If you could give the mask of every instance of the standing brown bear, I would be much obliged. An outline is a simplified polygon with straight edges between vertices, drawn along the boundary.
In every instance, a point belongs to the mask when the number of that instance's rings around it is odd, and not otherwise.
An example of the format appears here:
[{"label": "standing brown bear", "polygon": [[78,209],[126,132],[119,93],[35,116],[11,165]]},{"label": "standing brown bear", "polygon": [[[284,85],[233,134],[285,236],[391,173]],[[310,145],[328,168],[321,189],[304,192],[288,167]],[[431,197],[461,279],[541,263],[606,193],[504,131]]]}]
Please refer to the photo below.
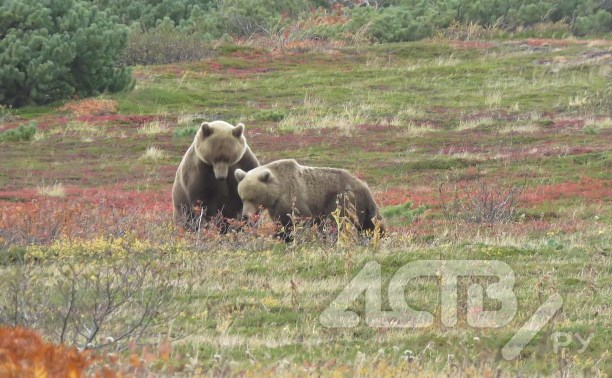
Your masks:
[{"label": "standing brown bear", "polygon": [[278,234],[286,241],[291,241],[289,234],[292,228],[291,214],[295,214],[301,217],[322,218],[330,216],[343,201],[350,201],[355,210],[355,218],[348,214],[341,214],[350,218],[359,231],[375,231],[378,223],[378,232],[384,233],[383,219],[366,183],[358,179],[345,170],[332,168],[322,168],[302,166],[292,159],[283,159],[264,165],[247,172],[237,168],[235,175],[238,182],[238,192],[243,202],[243,216],[255,215],[259,210],[260,206],[268,210],[270,216],[280,222],[280,226],[285,229]]},{"label": "standing brown bear", "polygon": [[[199,225],[199,215],[195,213],[194,207],[199,206],[202,210],[204,220],[208,221],[220,215],[224,218],[239,218],[242,207],[242,202],[237,191],[238,183],[234,174],[234,170],[248,171],[259,166],[259,162],[248,146],[244,134],[244,125],[240,122],[236,127],[224,121],[203,122],[196,134],[193,142],[183,157],[176,174],[172,192],[175,222],[191,230],[196,229]],[[222,222],[222,231],[226,231],[227,224]]]}]

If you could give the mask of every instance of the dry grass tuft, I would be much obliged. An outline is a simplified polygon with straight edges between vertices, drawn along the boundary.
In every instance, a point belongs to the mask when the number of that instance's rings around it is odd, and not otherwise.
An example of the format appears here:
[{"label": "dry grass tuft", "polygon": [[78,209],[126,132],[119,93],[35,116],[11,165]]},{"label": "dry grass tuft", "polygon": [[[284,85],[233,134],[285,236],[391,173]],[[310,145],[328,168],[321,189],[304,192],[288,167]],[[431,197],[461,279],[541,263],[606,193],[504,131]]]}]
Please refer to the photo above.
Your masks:
[{"label": "dry grass tuft", "polygon": [[146,160],[154,160],[154,161],[163,159],[167,157],[167,152],[155,146],[149,146],[141,157],[141,159]]},{"label": "dry grass tuft", "polygon": [[55,197],[64,197],[65,195],[65,189],[63,185],[63,184],[56,182],[55,183],[51,185],[47,185],[43,184],[37,187],[37,193],[42,196]]},{"label": "dry grass tuft", "polygon": [[539,126],[534,124],[523,124],[521,125],[510,125],[506,126],[499,130],[500,133],[504,134],[517,133],[521,134],[534,133],[538,132],[541,130]]},{"label": "dry grass tuft", "polygon": [[142,125],[138,130],[139,135],[140,134],[147,135],[154,135],[162,133],[169,131],[169,127],[168,126],[165,122],[158,120]]},{"label": "dry grass tuft", "polygon": [[461,119],[458,126],[457,126],[455,130],[460,131],[465,130],[469,130],[477,128],[483,126],[488,126],[492,125],[494,121],[491,117],[482,117],[484,118],[479,118],[471,119],[467,120]]}]

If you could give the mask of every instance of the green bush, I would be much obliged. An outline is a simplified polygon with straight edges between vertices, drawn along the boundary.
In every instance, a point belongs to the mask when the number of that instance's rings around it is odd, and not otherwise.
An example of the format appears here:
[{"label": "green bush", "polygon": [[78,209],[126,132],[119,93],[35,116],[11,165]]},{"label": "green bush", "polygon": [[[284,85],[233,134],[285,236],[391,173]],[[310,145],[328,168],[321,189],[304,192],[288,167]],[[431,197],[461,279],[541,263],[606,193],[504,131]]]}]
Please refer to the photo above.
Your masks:
[{"label": "green bush", "polygon": [[192,125],[194,126],[189,126],[181,127],[174,129],[173,134],[176,137],[189,137],[193,138],[197,132],[200,127],[199,125]]},{"label": "green bush", "polygon": [[[455,27],[476,24],[486,27],[493,27],[497,30],[529,32],[530,27],[541,22],[560,23],[567,25],[575,35],[610,33],[612,29],[612,7],[610,1],[592,0],[478,0],[471,1],[447,0],[389,0],[377,2],[377,6],[346,7],[333,11],[348,17],[348,23],[308,23],[313,19],[330,13],[330,7],[341,2],[329,0],[289,1],[259,0],[89,0],[139,33],[148,32],[159,27],[160,23],[169,22],[178,36],[205,42],[222,38],[237,37],[248,37],[254,34],[268,34],[277,35],[293,29],[296,23],[310,26],[288,34],[292,37],[327,39],[358,38],[380,42],[412,41],[432,36],[436,30],[444,30],[451,25]],[[138,43],[140,38],[149,38],[152,43],[159,35],[154,33],[136,36],[132,41]],[[169,44],[181,42],[176,39]]]},{"label": "green bush", "polygon": [[170,18],[166,18],[156,27],[145,32],[137,26],[131,31],[125,52],[120,59],[121,64],[130,66],[135,65],[145,65],[166,64],[185,61],[197,61],[204,57],[208,50],[204,46],[203,42],[197,35],[185,33],[175,28]]},{"label": "green bush", "polygon": [[413,41],[422,39],[431,36],[434,30],[434,22],[430,19],[428,15],[422,14],[403,7],[393,7],[378,9],[364,7],[355,9],[352,13],[348,26],[349,30],[356,31],[362,28],[366,28],[367,34],[379,42],[390,42]]},{"label": "green bush", "polygon": [[282,111],[272,110],[265,110],[260,112],[255,115],[255,119],[258,121],[269,121],[278,122],[282,120],[286,117],[286,113]]},{"label": "green bush", "polygon": [[0,132],[0,142],[7,142],[28,141],[32,140],[37,130],[37,126],[35,122],[31,122],[27,125],[21,125],[16,128]]},{"label": "green bush", "polygon": [[125,46],[127,39],[127,28],[116,23],[105,13],[100,11],[87,0],[3,0],[0,4],[0,64],[0,103],[12,105],[16,107],[31,103],[42,104],[75,96],[82,97],[94,95],[104,92],[114,92],[127,88],[131,83],[131,77],[128,69],[116,67],[116,59]]},{"label": "green bush", "polygon": [[595,33],[608,32],[612,31],[612,14],[610,11],[600,10],[594,14],[586,16],[577,17],[576,21],[574,25],[574,30],[575,34],[580,35],[585,35],[591,33]]},{"label": "green bush", "polygon": [[403,204],[388,206],[381,209],[381,212],[384,217],[390,220],[393,219],[398,219],[404,224],[408,224],[413,222],[416,217],[424,213],[429,207],[424,206],[420,206],[413,209],[413,203],[409,201]]},{"label": "green bush", "polygon": [[365,35],[378,42],[396,42],[417,40],[431,36],[436,29],[445,29],[454,22],[462,25],[473,23],[488,27],[494,26],[500,29],[512,31],[542,22],[562,22],[573,25],[572,32],[578,35],[605,33],[612,31],[612,8],[609,3],[593,0],[578,1],[572,0],[491,0],[461,1],[449,0],[439,1],[417,0],[396,0],[386,2],[385,6],[377,8],[369,7],[358,7],[349,12],[350,19],[344,30],[350,33],[365,30]]}]

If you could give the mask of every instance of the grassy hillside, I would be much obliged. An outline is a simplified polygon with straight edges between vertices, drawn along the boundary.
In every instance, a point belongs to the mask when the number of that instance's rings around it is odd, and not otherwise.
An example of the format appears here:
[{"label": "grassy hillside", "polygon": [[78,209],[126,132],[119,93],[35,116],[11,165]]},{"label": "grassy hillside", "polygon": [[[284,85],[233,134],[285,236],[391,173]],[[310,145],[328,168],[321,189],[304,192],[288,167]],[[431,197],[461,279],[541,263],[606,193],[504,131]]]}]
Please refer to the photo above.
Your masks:
[{"label": "grassy hillside", "polygon": [[[299,52],[271,51],[260,47],[223,45],[202,62],[134,68],[136,87],[130,92],[93,99],[0,112],[0,162],[0,324],[26,326],[39,330],[48,340],[97,349],[102,357],[91,369],[107,364],[117,371],[252,376],[386,376],[560,374],[606,376],[612,367],[609,357],[612,211],[612,44],[608,41],[531,39],[510,41],[430,41]],[[367,181],[387,215],[390,234],[381,241],[360,240],[345,232],[338,240],[303,229],[291,246],[272,240],[273,227],[269,221],[241,233],[219,236],[213,229],[186,235],[171,224],[171,187],[177,166],[201,119],[245,123],[250,146],[262,162],[291,157],[304,164],[346,168]],[[434,313],[434,325],[426,328],[371,328],[363,320],[356,328],[325,328],[317,318],[368,261],[377,261],[382,267],[383,310],[390,310],[385,288],[398,268],[416,260],[500,260],[515,272],[518,311],[510,323],[500,328],[472,328],[467,322],[467,288],[471,282],[492,283],[485,277],[460,278],[458,324],[449,328],[440,321],[439,286],[434,276],[410,282],[405,293],[410,306]],[[500,350],[548,298],[559,293],[564,305],[514,361],[505,361]],[[35,124],[37,132],[25,142],[2,136],[20,125]],[[511,207],[502,221],[476,222],[506,199]],[[569,346],[554,347],[558,331],[574,335]],[[363,296],[352,305],[363,316]],[[576,334],[590,342],[583,351]],[[486,310],[497,309],[497,302],[489,299]]]}]

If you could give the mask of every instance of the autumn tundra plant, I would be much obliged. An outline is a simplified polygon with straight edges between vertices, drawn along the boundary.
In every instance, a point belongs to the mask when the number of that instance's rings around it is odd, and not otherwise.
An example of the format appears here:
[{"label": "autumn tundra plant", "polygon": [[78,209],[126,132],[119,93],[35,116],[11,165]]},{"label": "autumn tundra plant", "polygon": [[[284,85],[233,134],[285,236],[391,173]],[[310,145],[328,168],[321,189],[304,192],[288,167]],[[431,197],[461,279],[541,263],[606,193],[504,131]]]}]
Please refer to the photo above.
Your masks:
[{"label": "autumn tundra plant", "polygon": [[190,302],[192,288],[198,274],[192,259],[185,259],[185,249],[177,245],[153,245],[130,236],[111,239],[101,238],[90,241],[79,241],[59,240],[48,246],[29,246],[19,260],[0,267],[3,279],[0,285],[0,324],[16,327],[25,327],[39,330],[50,340],[84,349],[124,349],[129,341],[146,341],[152,336],[168,331],[168,325],[185,311]]},{"label": "autumn tundra plant", "polygon": [[440,185],[439,190],[440,195],[444,212],[449,219],[456,220],[462,220],[470,222],[491,224],[496,223],[508,223],[514,218],[520,197],[524,190],[526,185],[526,180],[520,184],[502,185],[483,179],[478,179],[476,182],[468,184],[455,184],[452,188],[448,188],[444,183]]},{"label": "autumn tundra plant", "polygon": [[34,137],[37,130],[37,126],[35,122],[31,122],[26,125],[22,124],[15,128],[0,132],[0,142],[8,142],[31,141]]},{"label": "autumn tundra plant", "polygon": [[70,348],[63,345],[55,345],[45,342],[39,334],[32,330],[21,328],[0,327],[0,375],[4,377],[81,377],[84,370],[92,364],[93,358],[86,352],[81,352],[74,348]]}]

